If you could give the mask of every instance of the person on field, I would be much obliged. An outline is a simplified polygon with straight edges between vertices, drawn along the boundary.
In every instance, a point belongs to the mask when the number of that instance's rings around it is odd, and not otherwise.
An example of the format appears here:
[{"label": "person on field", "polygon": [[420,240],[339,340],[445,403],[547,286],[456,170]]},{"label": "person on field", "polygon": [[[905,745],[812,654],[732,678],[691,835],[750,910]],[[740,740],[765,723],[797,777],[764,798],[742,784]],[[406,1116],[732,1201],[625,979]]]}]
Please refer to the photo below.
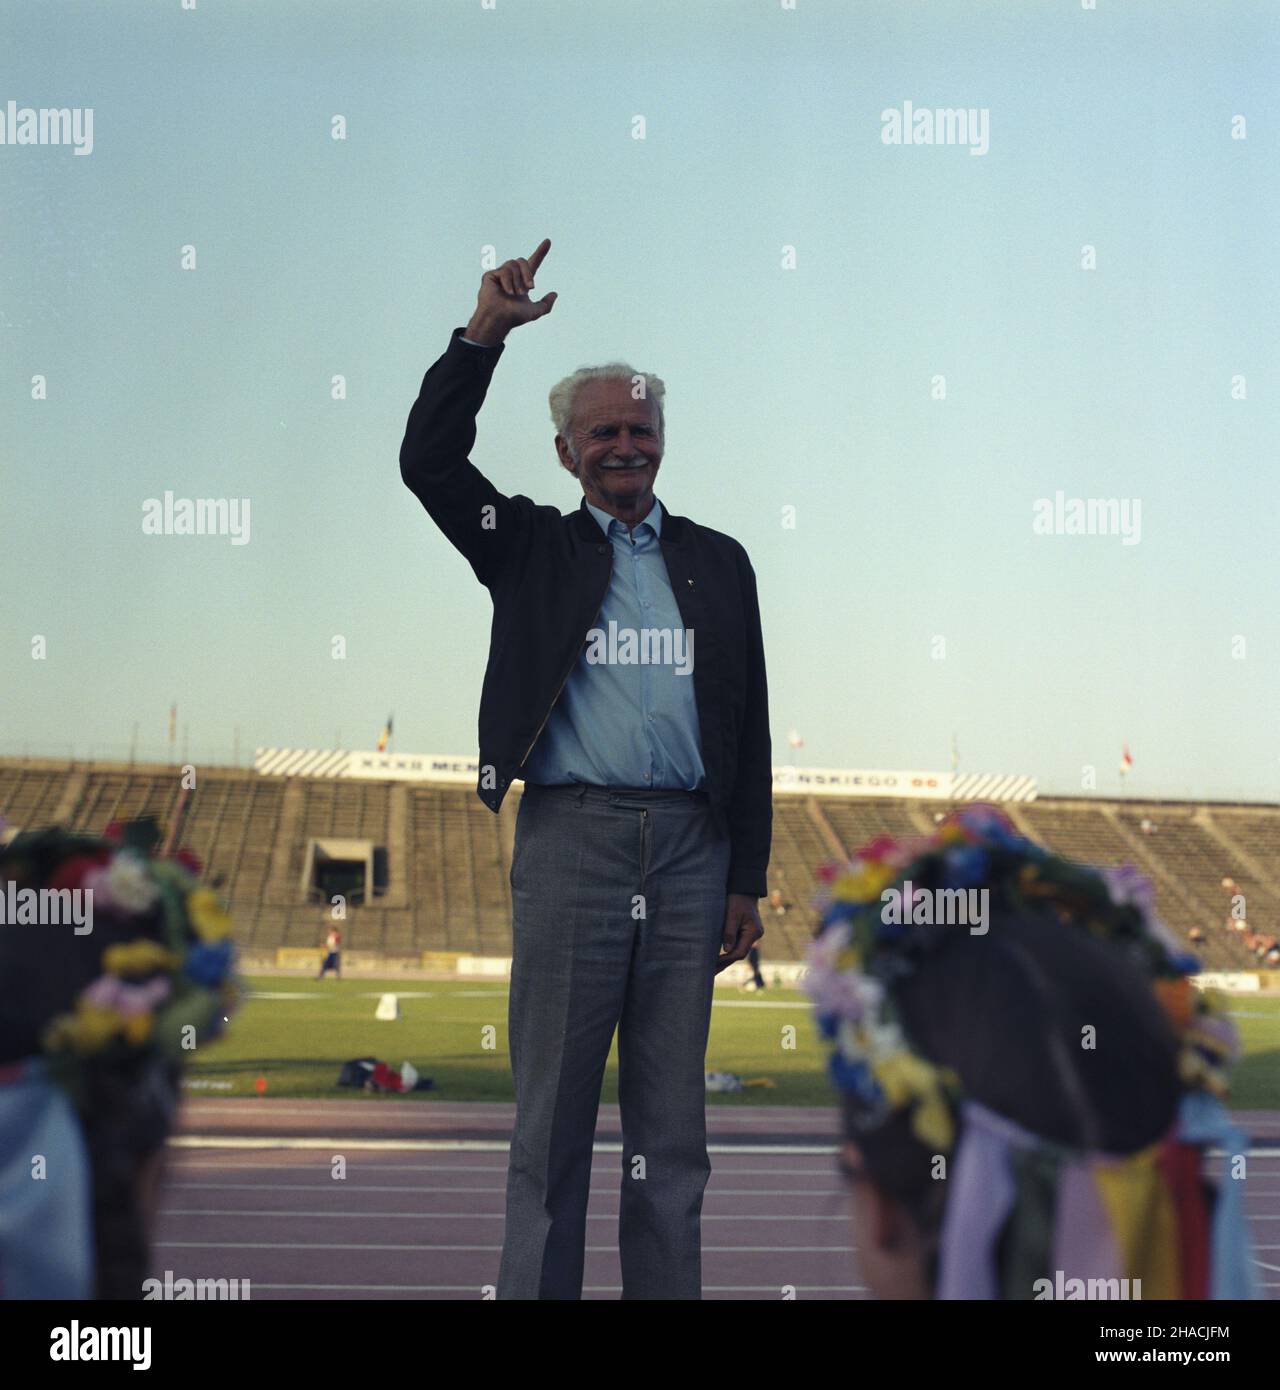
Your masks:
[{"label": "person on field", "polygon": [[335,925],[328,932],[326,939],[326,953],[317,976],[317,980],[323,979],[331,969],[334,973],[336,978],[341,979],[341,933]]}]

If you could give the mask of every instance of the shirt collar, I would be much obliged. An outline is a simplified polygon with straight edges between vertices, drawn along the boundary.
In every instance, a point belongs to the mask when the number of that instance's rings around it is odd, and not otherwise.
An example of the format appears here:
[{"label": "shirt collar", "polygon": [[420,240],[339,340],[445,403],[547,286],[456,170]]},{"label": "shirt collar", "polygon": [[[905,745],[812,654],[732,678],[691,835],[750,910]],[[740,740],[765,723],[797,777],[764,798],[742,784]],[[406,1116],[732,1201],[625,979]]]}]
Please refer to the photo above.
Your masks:
[{"label": "shirt collar", "polygon": [[[608,513],[586,501],[586,508],[595,518],[606,536],[609,537],[611,524],[615,522],[625,530],[624,524]],[[638,525],[648,524],[654,531],[656,535],[661,536],[662,514],[662,507],[655,495],[654,504],[649,514]]]}]

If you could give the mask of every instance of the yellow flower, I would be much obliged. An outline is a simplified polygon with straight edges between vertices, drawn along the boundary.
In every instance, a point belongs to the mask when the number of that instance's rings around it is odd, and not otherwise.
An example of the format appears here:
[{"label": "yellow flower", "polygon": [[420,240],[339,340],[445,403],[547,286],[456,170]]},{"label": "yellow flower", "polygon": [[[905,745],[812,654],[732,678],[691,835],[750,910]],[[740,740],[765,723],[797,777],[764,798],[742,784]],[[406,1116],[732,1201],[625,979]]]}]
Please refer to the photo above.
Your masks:
[{"label": "yellow flower", "polygon": [[105,973],[123,976],[145,975],[157,970],[172,970],[179,964],[178,957],[154,941],[143,938],[126,944],[109,947],[103,954],[103,969]]},{"label": "yellow flower", "polygon": [[140,1046],[147,1040],[151,1033],[153,1025],[153,1016],[148,1013],[140,1013],[131,1016],[124,1020],[123,1031],[125,1038],[131,1045]]},{"label": "yellow flower", "polygon": [[892,866],[881,863],[861,862],[853,870],[841,873],[832,884],[832,897],[841,901],[870,902],[878,898],[885,887],[895,880],[897,872]]},{"label": "yellow flower", "polygon": [[834,969],[839,972],[844,972],[852,970],[861,970],[863,962],[862,952],[858,946],[851,944],[841,950],[835,959]]},{"label": "yellow flower", "polygon": [[950,1111],[941,1093],[934,1093],[922,1100],[913,1115],[912,1128],[916,1136],[934,1153],[951,1151],[954,1141],[954,1129]]},{"label": "yellow flower", "polygon": [[912,1118],[912,1128],[917,1137],[935,1151],[949,1151],[954,1141],[954,1130],[951,1115],[942,1091],[942,1074],[930,1063],[910,1052],[899,1051],[873,1064],[873,1071],[892,1109],[897,1110],[914,1100],[918,1102]]},{"label": "yellow flower", "polygon": [[898,1051],[889,1056],[878,1059],[873,1065],[873,1072],[893,1109],[899,1109],[912,1097],[926,1094],[931,1087],[936,1085],[936,1077],[933,1068],[922,1059],[907,1051]]},{"label": "yellow flower", "polygon": [[87,1054],[97,1052],[107,1045],[120,1030],[123,1020],[117,1011],[81,1003],[70,1021],[69,1041],[76,1053]]},{"label": "yellow flower", "polygon": [[215,893],[207,888],[199,888],[188,894],[186,900],[187,910],[197,933],[203,941],[209,943],[221,941],[229,934],[232,924],[229,916],[222,907]]}]

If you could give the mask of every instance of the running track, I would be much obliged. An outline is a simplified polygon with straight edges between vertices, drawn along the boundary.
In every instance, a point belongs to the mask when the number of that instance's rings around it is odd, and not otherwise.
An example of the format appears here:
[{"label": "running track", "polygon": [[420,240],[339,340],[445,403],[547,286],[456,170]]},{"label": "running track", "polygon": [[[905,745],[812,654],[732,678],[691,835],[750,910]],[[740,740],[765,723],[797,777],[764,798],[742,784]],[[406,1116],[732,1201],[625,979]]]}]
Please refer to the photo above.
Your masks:
[{"label": "running track", "polygon": [[[496,1280],[502,1236],[507,1144],[512,1105],[416,1102],[385,1098],[360,1101],[189,1100],[171,1148],[167,1185],[153,1255],[154,1276],[250,1279],[252,1299],[479,1299]],[[703,1290],[705,1299],[780,1299],[792,1287],[797,1298],[851,1300],[869,1296],[857,1282],[846,1203],[835,1173],[830,1109],[707,1107],[713,1170],[703,1209]],[[622,1289],[616,1242],[621,1167],[617,1106],[601,1106],[588,1219],[584,1298],[618,1299]],[[1266,1297],[1280,1299],[1280,1113],[1239,1111],[1237,1119],[1252,1138],[1245,1197]],[[346,1157],[346,1179],[330,1176],[333,1156]]]}]

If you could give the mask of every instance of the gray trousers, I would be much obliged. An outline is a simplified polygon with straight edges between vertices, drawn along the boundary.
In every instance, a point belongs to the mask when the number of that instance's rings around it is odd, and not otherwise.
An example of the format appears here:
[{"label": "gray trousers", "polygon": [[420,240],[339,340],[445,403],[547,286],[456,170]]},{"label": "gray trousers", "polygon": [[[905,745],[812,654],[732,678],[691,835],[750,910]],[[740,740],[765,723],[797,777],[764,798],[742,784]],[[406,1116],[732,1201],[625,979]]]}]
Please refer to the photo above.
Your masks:
[{"label": "gray trousers", "polygon": [[592,1152],[603,1075],[616,1027],[619,1041],[619,1092],[623,1145],[619,1237],[624,1299],[697,1299],[701,1297],[700,1213],[710,1165],[706,1147],[704,1069],[714,976],[724,922],[730,847],[701,792],[609,790],[579,785],[562,787],[526,785],[518,815],[511,876],[513,895],[513,960],[509,1012],[509,1041],[517,1104],[507,1183],[506,1228],[497,1287],[498,1299],[580,1299]]}]

